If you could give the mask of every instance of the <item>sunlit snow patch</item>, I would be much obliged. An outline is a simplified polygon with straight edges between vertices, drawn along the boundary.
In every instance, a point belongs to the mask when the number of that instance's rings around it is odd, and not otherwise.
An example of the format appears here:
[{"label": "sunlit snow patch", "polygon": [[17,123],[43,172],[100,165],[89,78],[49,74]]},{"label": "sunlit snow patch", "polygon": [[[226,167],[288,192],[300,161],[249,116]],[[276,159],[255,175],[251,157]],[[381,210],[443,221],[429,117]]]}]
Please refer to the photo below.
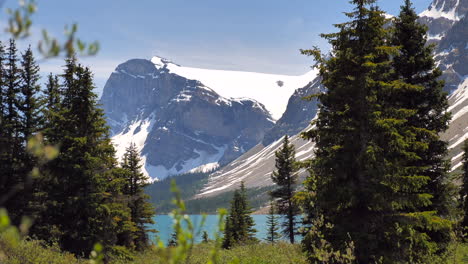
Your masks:
[{"label": "sunlit snow patch", "polygon": [[[187,67],[183,67],[173,63],[168,60],[155,56],[151,60],[155,67],[160,70],[164,68],[170,72],[186,78],[199,81],[216,92],[220,95],[227,98],[251,98],[263,104],[275,120],[279,119],[285,111],[289,99],[296,89],[304,87],[315,78],[317,74],[317,70],[312,70],[303,75],[296,76],[269,74],[249,72],[205,69]],[[282,86],[278,85],[278,80],[282,81]]]}]

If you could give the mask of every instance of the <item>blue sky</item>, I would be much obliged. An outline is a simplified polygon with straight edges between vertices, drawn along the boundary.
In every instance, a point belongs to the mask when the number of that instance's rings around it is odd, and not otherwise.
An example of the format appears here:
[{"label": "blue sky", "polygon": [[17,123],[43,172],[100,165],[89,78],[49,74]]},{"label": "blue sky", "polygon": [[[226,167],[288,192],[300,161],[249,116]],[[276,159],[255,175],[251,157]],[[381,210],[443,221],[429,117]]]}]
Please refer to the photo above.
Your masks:
[{"label": "blue sky", "polygon": [[[76,1],[48,0],[38,2],[38,12],[33,16],[35,33],[28,41],[38,40],[39,28],[47,28],[54,36],[62,35],[64,24],[79,23],[79,36],[86,41],[99,40],[102,49],[96,57],[83,59],[94,71],[97,87],[102,88],[107,78],[117,65],[131,58],[150,58],[154,54],[170,59],[180,65],[206,68],[250,71],[297,75],[305,73],[312,63],[311,59],[299,54],[299,49],[317,45],[326,49],[328,45],[317,35],[321,33],[334,31],[332,24],[347,20],[341,12],[351,10],[347,0],[238,0],[234,1],[218,0],[83,0]],[[390,14],[397,14],[403,0],[381,0],[377,3]],[[53,60],[41,65],[44,71],[56,71],[63,63],[59,60]],[[431,0],[412,0],[416,9],[419,13],[429,6]],[[8,0],[4,7],[15,6],[16,0]]]}]

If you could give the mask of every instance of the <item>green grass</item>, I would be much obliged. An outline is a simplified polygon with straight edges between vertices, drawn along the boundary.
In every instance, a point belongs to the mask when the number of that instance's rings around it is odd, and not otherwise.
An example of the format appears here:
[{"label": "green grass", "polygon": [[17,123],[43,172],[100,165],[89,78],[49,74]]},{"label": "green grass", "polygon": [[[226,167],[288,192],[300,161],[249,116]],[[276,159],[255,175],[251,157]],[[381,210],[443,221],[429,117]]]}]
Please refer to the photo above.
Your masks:
[{"label": "green grass", "polygon": [[[230,250],[221,250],[219,253],[219,264],[227,264],[237,259],[242,264],[305,264],[306,260],[302,253],[299,245],[293,245],[286,243],[268,244],[262,243],[235,247]],[[188,262],[190,264],[203,264],[207,263],[209,254],[213,247],[209,242],[208,244],[199,244],[194,246],[191,257]],[[149,250],[136,256],[132,262],[118,261],[113,263],[120,264],[128,263],[135,264],[150,264],[148,263],[163,264],[158,262],[159,254],[157,250]]]},{"label": "green grass", "polygon": [[77,259],[73,254],[63,252],[56,246],[48,247],[50,246],[44,246],[41,242],[34,240],[23,240],[18,243],[11,241],[8,239],[0,237],[0,263],[3,264],[82,264],[89,263],[89,261],[81,259]]},{"label": "green grass", "polygon": [[452,253],[450,257],[448,259],[448,263],[454,263],[459,264],[464,263],[468,263],[468,243],[464,243],[466,244],[460,244],[452,245]]},{"label": "green grass", "polygon": [[[218,259],[220,264],[227,264],[237,259],[241,264],[303,264],[307,263],[298,244],[293,245],[283,242],[271,245],[266,243],[255,244],[236,247],[230,250],[220,250]],[[89,260],[77,258],[71,254],[60,251],[58,247],[52,246],[53,247],[45,246],[38,241],[32,240],[23,240],[18,243],[12,243],[5,239],[0,237],[0,264],[90,264]],[[142,252],[135,252],[129,260],[129,256],[120,257],[114,257],[109,263],[116,264],[165,264],[160,261],[161,252],[155,248]],[[190,258],[187,264],[206,264],[209,254],[213,247],[212,243],[195,245]],[[446,263],[449,264],[457,264],[468,263],[468,244],[454,244],[451,248],[451,253]]]}]

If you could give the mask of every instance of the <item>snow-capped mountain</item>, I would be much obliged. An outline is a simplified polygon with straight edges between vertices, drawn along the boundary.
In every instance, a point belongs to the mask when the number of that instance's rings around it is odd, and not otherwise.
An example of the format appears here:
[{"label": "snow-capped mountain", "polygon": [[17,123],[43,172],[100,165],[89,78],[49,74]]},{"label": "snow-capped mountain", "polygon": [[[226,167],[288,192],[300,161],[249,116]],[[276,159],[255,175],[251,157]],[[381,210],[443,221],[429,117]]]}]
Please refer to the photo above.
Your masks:
[{"label": "snow-capped mountain", "polygon": [[[295,89],[308,83],[315,75],[314,71],[298,77],[244,72],[209,70],[183,67],[162,58],[155,57],[150,60],[136,59],[130,60],[118,66],[107,82],[100,102],[103,106],[112,134],[112,139],[117,151],[117,156],[121,157],[130,143],[135,143],[140,151],[144,165],[143,169],[150,177],[162,179],[168,176],[193,171],[207,171],[232,161],[262,140],[265,134],[274,124],[274,120],[270,113],[279,113]],[[263,99],[261,103],[251,97]],[[237,96],[242,98],[230,98],[226,96]],[[266,108],[262,103],[268,104],[271,108]],[[208,87],[207,82],[215,88]],[[261,97],[262,93],[270,95]]]},{"label": "snow-capped mountain", "polygon": [[192,80],[197,80],[209,87],[225,98],[251,98],[263,104],[275,120],[279,119],[283,115],[289,99],[296,89],[303,87],[313,80],[317,74],[317,70],[312,70],[301,76],[296,76],[268,74],[249,72],[204,69],[188,67],[183,67],[168,60],[158,57],[153,57],[151,60],[157,68],[164,68],[169,72],[186,78]]},{"label": "snow-capped mountain", "polygon": [[289,100],[286,110],[280,119],[276,122],[275,126],[266,133],[261,143],[266,146],[281,138],[285,135],[291,136],[295,135],[307,127],[316,114],[318,109],[318,102],[316,98],[310,100],[304,100],[305,96],[316,94],[324,90],[323,86],[319,77],[318,77],[304,87],[296,90]]},{"label": "snow-capped mountain", "polygon": [[[451,93],[449,97],[450,110],[453,116],[449,129],[441,137],[449,143],[449,157],[452,162],[452,170],[455,170],[461,166],[461,160],[462,156],[461,145],[468,136],[468,19],[468,0],[434,0],[428,9],[420,14],[422,22],[429,26],[429,39],[437,45],[435,57],[439,66],[444,72],[443,77],[446,81],[446,90]],[[314,144],[301,139],[298,132],[305,128],[303,124],[310,124],[311,116],[316,114],[316,105],[312,102],[291,99],[285,114],[265,136],[263,143],[256,146],[220,170],[210,175],[208,182],[199,193],[198,197],[214,195],[237,188],[242,180],[250,187],[261,187],[273,184],[270,178],[271,173],[274,169],[275,159],[274,152],[281,147],[281,137],[292,129],[298,129],[297,134],[292,137],[291,142],[296,146],[296,159],[303,160],[312,157]],[[287,113],[293,109],[301,109],[302,104],[308,104],[310,116],[295,114],[287,117]],[[309,87],[315,86],[315,90],[308,89],[306,94],[312,94],[323,89],[318,78]],[[298,120],[291,121],[298,116]]]},{"label": "snow-capped mountain", "polygon": [[429,40],[439,41],[444,37],[447,32],[453,25],[455,23],[461,19],[468,10],[468,1],[464,0],[434,0],[428,8],[419,15],[421,18],[421,22],[427,24],[429,28]]},{"label": "snow-capped mountain", "polygon": [[436,54],[435,58],[444,74],[443,78],[446,82],[445,90],[451,93],[454,92],[463,81],[468,72],[468,56],[467,52],[468,28],[468,0],[434,0],[427,10],[424,11],[420,14],[422,23],[428,24],[429,32],[429,40],[437,45]]},{"label": "snow-capped mountain", "polygon": [[[214,196],[223,192],[231,191],[239,187],[242,180],[249,188],[263,187],[273,185],[271,179],[271,175],[275,165],[275,151],[282,147],[283,136],[267,146],[259,144],[241,156],[218,171],[210,175],[208,182],[196,197]],[[290,142],[296,147],[296,160],[303,161],[309,159],[313,156],[314,145],[311,141],[307,141],[301,138],[299,133],[290,138]],[[302,180],[307,175],[305,171],[299,171]]]},{"label": "snow-capped mountain", "polygon": [[[250,188],[269,186],[273,184],[270,177],[275,165],[275,153],[282,145],[282,141],[285,134],[291,135],[290,142],[296,147],[296,158],[301,161],[312,158],[313,154],[314,144],[301,138],[300,133],[310,128],[310,122],[316,115],[318,108],[318,103],[316,99],[312,100],[304,100],[305,96],[319,93],[324,89],[319,76],[304,87],[296,90],[289,100],[287,107],[285,112],[272,129],[265,134],[263,141],[235,160],[222,168],[218,171],[210,175],[208,182],[196,197],[213,196],[226,191],[231,191],[237,188],[242,180]],[[307,175],[302,170],[299,175],[303,178]]]},{"label": "snow-capped mountain", "polygon": [[452,162],[452,170],[458,169],[461,165],[462,152],[461,147],[463,142],[468,136],[468,0],[447,1],[434,1],[431,6],[445,6],[438,10],[451,10],[449,14],[454,14],[450,27],[441,35],[443,36],[438,43],[436,59],[439,63],[439,67],[443,70],[443,78],[446,82],[446,90],[452,92],[449,98],[449,110],[452,114],[452,118],[449,129],[442,137],[449,143],[449,156]]}]

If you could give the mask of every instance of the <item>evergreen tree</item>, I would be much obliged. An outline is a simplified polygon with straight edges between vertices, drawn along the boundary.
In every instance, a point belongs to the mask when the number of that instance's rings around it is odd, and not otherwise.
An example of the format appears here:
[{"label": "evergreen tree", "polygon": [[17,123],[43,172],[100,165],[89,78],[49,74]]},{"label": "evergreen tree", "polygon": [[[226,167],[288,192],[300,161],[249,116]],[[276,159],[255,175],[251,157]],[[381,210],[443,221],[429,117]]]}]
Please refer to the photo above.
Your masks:
[{"label": "evergreen tree", "polygon": [[114,211],[115,207],[114,198],[110,194],[114,193],[116,179],[112,173],[115,167],[114,150],[109,138],[108,128],[101,109],[97,108],[96,95],[92,92],[94,88],[91,71],[77,64],[74,58],[67,59],[64,77],[63,96],[58,112],[51,116],[50,126],[45,132],[45,136],[49,143],[55,145],[60,145],[60,152],[57,158],[44,167],[44,191],[47,195],[47,200],[43,211],[38,213],[38,221],[42,223],[43,229],[50,229],[52,234],[38,232],[37,236],[47,241],[57,239],[64,249],[77,254],[86,254],[91,250],[94,243],[101,242],[106,246],[111,246],[116,243],[118,233],[116,219],[120,219],[121,213]]},{"label": "evergreen tree", "polygon": [[124,185],[123,194],[128,196],[130,200],[129,205],[131,212],[131,221],[135,224],[137,229],[134,235],[134,239],[137,249],[145,249],[149,244],[149,239],[147,233],[150,231],[154,231],[147,228],[147,224],[154,224],[153,217],[155,213],[154,207],[148,202],[149,196],[144,193],[144,188],[149,185],[149,177],[145,175],[141,172],[141,160],[136,145],[133,143],[126,149],[121,166],[126,172],[125,177],[126,184]]},{"label": "evergreen tree", "polygon": [[236,245],[254,242],[256,241],[255,235],[256,231],[254,228],[255,223],[251,215],[251,210],[248,204],[244,183],[241,183],[241,188],[234,192],[234,196],[231,202],[231,207],[225,223],[225,227],[223,243],[223,248],[228,249]]},{"label": "evergreen tree", "polygon": [[48,80],[46,84],[46,89],[44,92],[46,100],[45,105],[50,109],[56,108],[56,107],[60,102],[60,89],[58,76],[54,75],[51,72],[48,76]]},{"label": "evergreen tree", "polygon": [[8,185],[8,180],[6,172],[8,171],[9,164],[7,164],[8,158],[8,143],[6,119],[6,98],[7,94],[6,77],[6,72],[5,68],[6,58],[5,49],[3,43],[0,42],[0,194],[0,206],[2,206],[6,200],[5,195],[9,192]]},{"label": "evergreen tree", "polygon": [[[57,204],[56,199],[60,199],[60,189],[57,185],[57,174],[47,165],[40,167],[41,175],[34,180],[32,195],[33,197],[28,207],[28,213],[34,220],[34,224],[31,228],[30,233],[37,237],[47,241],[58,241],[61,234],[56,218],[60,215],[55,211],[60,209],[61,200]],[[54,76],[51,72],[48,76],[41,102],[42,107],[41,112],[43,116],[43,122],[41,127],[41,131],[44,136],[44,140],[46,144],[59,145],[64,135],[59,128],[63,125],[63,118],[65,111],[62,105],[59,80],[58,76]]]},{"label": "evergreen tree", "polygon": [[171,236],[168,241],[168,247],[176,247],[178,244],[178,236],[177,232],[173,232],[171,235]]},{"label": "evergreen tree", "polygon": [[[328,60],[317,56],[324,86],[329,90],[318,96],[321,104],[315,128],[303,135],[317,143],[316,158],[311,162],[312,180],[308,181],[316,191],[313,202],[317,215],[324,215],[324,223],[330,223],[333,228],[318,230],[334,249],[341,250],[350,237],[355,242],[357,262],[362,263],[381,261],[385,263],[415,263],[426,262],[431,258],[444,252],[445,244],[439,245],[439,241],[446,241],[450,230],[451,222],[442,218],[433,205],[434,197],[443,196],[442,188],[432,188],[431,183],[436,177],[422,174],[413,161],[418,160],[419,151],[431,147],[418,140],[418,136],[427,132],[414,126],[409,120],[418,118],[418,106],[412,107],[404,102],[403,91],[419,89],[396,74],[392,59],[399,54],[402,45],[391,46],[390,30],[385,25],[387,21],[372,0],[354,0],[355,10],[347,15],[351,18],[350,22],[338,25],[339,33],[324,35],[332,45],[333,51]],[[444,119],[437,115],[426,115],[436,123]],[[434,162],[419,165],[427,170],[429,165],[437,167],[440,163]],[[439,137],[433,130],[429,134],[437,142]],[[318,51],[305,51],[306,54],[318,55]],[[434,90],[440,89],[440,85],[436,84]]]},{"label": "evergreen tree", "polygon": [[14,222],[18,223],[19,219],[23,212],[23,201],[21,194],[26,180],[21,172],[22,165],[21,162],[24,158],[25,150],[21,143],[20,126],[20,113],[19,108],[20,100],[19,96],[20,92],[20,70],[18,67],[17,50],[15,40],[11,40],[7,51],[5,65],[5,78],[4,111],[3,129],[4,133],[5,148],[2,161],[0,163],[4,163],[3,174],[6,191],[0,200],[0,204],[4,203],[3,205],[10,211],[10,215]]},{"label": "evergreen tree", "polygon": [[429,181],[429,192],[432,196],[431,203],[428,207],[442,215],[448,215],[451,198],[447,189],[449,162],[445,159],[447,152],[447,143],[441,140],[438,135],[444,132],[448,128],[450,114],[447,110],[448,105],[447,94],[443,92],[444,82],[438,79],[442,73],[435,65],[433,56],[434,50],[434,45],[427,45],[427,27],[418,22],[419,17],[413,8],[410,0],[406,0],[396,20],[392,43],[399,47],[399,51],[394,58],[393,63],[395,74],[395,78],[400,80],[404,83],[394,94],[393,101],[394,107],[411,110],[415,112],[405,118],[411,134],[415,141],[409,151],[413,156],[408,158],[405,165],[416,175],[425,176]]},{"label": "evergreen tree", "polygon": [[39,67],[35,61],[31,48],[30,46],[22,56],[21,65],[22,66],[21,73],[21,79],[20,88],[22,95],[22,100],[20,103],[20,109],[22,114],[21,121],[21,129],[24,140],[24,145],[26,145],[28,139],[41,128],[42,122],[42,116],[40,112],[41,108],[41,101],[39,97],[40,89],[38,82],[40,78],[39,73]]},{"label": "evergreen tree", "polygon": [[40,78],[39,73],[39,67],[35,61],[31,48],[30,47],[21,55],[21,66],[18,85],[20,92],[17,101],[17,107],[19,119],[18,126],[18,133],[19,147],[18,160],[19,164],[17,172],[19,178],[24,182],[20,194],[15,198],[16,202],[15,209],[18,213],[18,217],[31,214],[30,208],[33,197],[34,189],[33,181],[31,173],[33,169],[37,164],[36,158],[30,153],[26,151],[28,140],[35,134],[40,131],[43,122],[43,118],[40,94],[40,86],[38,83]]},{"label": "evergreen tree", "polygon": [[284,138],[282,148],[275,152],[276,160],[276,171],[274,171],[271,177],[273,182],[279,187],[272,191],[270,195],[275,199],[279,214],[286,216],[283,225],[283,232],[289,239],[291,243],[294,243],[294,236],[296,232],[296,224],[295,217],[298,210],[297,205],[294,204],[293,199],[298,176],[297,174],[297,170],[294,145],[290,144],[287,134]]},{"label": "evergreen tree", "polygon": [[203,231],[202,238],[202,242],[204,243],[208,243],[209,241],[209,237],[207,232],[205,231]]},{"label": "evergreen tree", "polygon": [[461,225],[463,234],[466,235],[466,234],[468,230],[468,140],[465,140],[463,148],[464,153],[463,157],[462,184],[460,191],[461,206],[463,211],[463,217],[461,221]]},{"label": "evergreen tree", "polygon": [[273,201],[270,201],[270,206],[269,213],[267,217],[267,221],[266,223],[268,228],[267,230],[267,234],[266,241],[270,242],[271,243],[275,243],[279,238],[280,240],[280,234],[278,233],[279,227],[278,218],[275,214],[275,205]]}]

